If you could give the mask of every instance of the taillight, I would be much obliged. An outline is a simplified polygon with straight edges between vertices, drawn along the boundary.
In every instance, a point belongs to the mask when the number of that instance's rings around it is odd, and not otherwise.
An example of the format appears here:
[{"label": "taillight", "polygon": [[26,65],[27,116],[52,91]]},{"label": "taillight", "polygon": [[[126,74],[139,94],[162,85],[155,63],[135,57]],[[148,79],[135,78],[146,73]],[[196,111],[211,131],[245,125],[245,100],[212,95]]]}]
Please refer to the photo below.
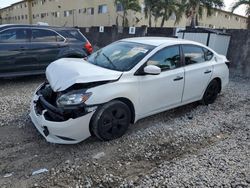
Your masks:
[{"label": "taillight", "polygon": [[231,62],[227,61],[225,63],[229,69],[230,66],[230,63]]},{"label": "taillight", "polygon": [[92,44],[91,46],[90,42],[87,42],[84,47],[85,47],[85,48],[90,55],[93,51]]}]

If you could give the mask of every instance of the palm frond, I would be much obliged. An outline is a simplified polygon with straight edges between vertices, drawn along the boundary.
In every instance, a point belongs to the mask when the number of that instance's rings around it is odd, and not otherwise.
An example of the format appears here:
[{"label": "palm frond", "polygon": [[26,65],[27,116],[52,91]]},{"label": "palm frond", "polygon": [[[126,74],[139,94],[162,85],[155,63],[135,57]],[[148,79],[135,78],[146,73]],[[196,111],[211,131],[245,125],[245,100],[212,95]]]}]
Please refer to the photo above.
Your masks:
[{"label": "palm frond", "polygon": [[250,6],[250,0],[238,0],[238,1],[234,3],[231,9],[232,12],[236,11],[234,10],[236,9],[240,6],[242,5],[246,5]]}]

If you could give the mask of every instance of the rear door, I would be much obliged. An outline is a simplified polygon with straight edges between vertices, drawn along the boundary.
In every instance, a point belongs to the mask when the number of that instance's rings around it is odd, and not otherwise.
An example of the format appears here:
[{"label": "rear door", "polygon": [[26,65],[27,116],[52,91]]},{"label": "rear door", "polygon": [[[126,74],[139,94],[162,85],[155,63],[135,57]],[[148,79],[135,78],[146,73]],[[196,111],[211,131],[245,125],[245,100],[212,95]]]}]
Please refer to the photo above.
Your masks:
[{"label": "rear door", "polygon": [[213,71],[213,66],[211,61],[215,60],[213,59],[213,53],[208,50],[207,49],[200,46],[194,45],[182,45],[183,55],[184,55],[185,67],[184,66],[185,72],[185,85],[184,90],[183,97],[182,101],[185,103],[186,102],[192,102],[196,100],[200,100],[202,97],[202,95],[205,90],[212,75]]},{"label": "rear door", "polygon": [[41,70],[45,70],[48,65],[52,62],[56,60],[57,60],[60,55],[62,49],[66,47],[65,40],[62,36],[56,33],[55,31],[48,29],[32,28],[31,33],[31,42],[29,48],[29,57],[38,64],[37,69]]},{"label": "rear door", "polygon": [[4,75],[6,74],[8,75],[30,70],[33,66],[33,62],[28,61],[28,56],[27,56],[29,40],[29,29],[27,28],[9,28],[11,29],[7,29],[0,32],[0,74]]}]

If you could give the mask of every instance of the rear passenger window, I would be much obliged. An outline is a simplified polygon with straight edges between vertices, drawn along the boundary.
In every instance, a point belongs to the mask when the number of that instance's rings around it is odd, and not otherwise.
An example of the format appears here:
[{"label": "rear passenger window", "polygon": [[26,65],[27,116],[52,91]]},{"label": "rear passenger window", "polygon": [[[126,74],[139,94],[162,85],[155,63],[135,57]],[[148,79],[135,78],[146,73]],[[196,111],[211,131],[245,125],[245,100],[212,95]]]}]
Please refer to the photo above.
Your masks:
[{"label": "rear passenger window", "polygon": [[60,31],[60,35],[61,34],[69,40],[72,41],[77,41],[86,42],[85,36],[84,38],[83,35],[79,32],[81,31],[75,30],[62,30],[64,31]]},{"label": "rear passenger window", "polygon": [[206,61],[205,58],[204,52],[202,47],[197,46],[193,45],[183,45],[183,51],[185,59],[185,64],[188,65],[199,63],[205,62]]},{"label": "rear passenger window", "polygon": [[32,36],[31,41],[34,42],[61,42],[65,40],[61,37],[61,36],[54,32],[49,30],[37,29],[33,29],[32,32]]},{"label": "rear passenger window", "polygon": [[173,47],[168,47],[158,52],[154,55],[148,60],[147,65],[154,65],[160,67],[162,71],[167,70],[169,70],[174,69],[178,67],[180,62],[180,55],[179,46],[171,46]]},{"label": "rear passenger window", "polygon": [[9,29],[4,31],[0,33],[0,42],[24,42],[28,41],[28,33],[27,29],[23,29],[22,28],[18,29]]}]

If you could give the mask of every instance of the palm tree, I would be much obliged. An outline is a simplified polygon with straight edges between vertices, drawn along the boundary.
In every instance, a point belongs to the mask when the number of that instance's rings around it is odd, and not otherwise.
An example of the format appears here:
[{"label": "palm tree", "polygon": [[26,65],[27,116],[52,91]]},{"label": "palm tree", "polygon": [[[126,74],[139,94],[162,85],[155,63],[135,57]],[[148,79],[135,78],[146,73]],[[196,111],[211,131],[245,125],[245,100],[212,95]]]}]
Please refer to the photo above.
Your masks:
[{"label": "palm tree", "polygon": [[165,22],[165,21],[169,20],[169,19],[172,15],[176,15],[178,11],[178,6],[180,5],[176,2],[179,2],[175,0],[161,0],[158,7],[159,8],[160,16],[162,17],[161,26],[162,27],[164,26]]},{"label": "palm tree", "polygon": [[137,12],[139,12],[141,9],[139,2],[139,0],[115,0],[115,4],[116,6],[120,4],[123,8],[122,22],[122,26],[125,27],[129,26],[128,17],[127,19],[128,11],[131,10]]},{"label": "palm tree", "polygon": [[157,7],[159,4],[160,0],[146,0],[144,1],[145,3],[145,10],[144,8],[145,18],[148,19],[149,19],[149,27],[153,26],[152,25],[152,17],[154,16],[157,21],[157,14],[155,13],[157,13],[156,9],[157,11]]},{"label": "palm tree", "polygon": [[185,12],[187,17],[191,19],[191,27],[196,27],[194,26],[198,25],[198,19],[203,17],[203,9],[206,8],[207,10],[207,16],[211,16],[212,14],[212,9],[218,7],[220,8],[224,6],[224,4],[223,0],[187,0],[183,0],[182,3],[186,7],[186,11]]},{"label": "palm tree", "polygon": [[145,8],[144,11],[146,20],[148,17],[149,21],[149,27],[151,27],[152,23],[152,17],[154,17],[155,24],[157,22],[159,18],[162,18],[161,23],[161,27],[163,27],[165,23],[165,21],[169,20],[170,17],[174,15],[176,16],[175,24],[179,22],[183,15],[185,11],[185,7],[180,1],[172,0],[144,0],[145,4]]},{"label": "palm tree", "polygon": [[237,0],[239,1],[235,2],[232,8],[232,12],[236,11],[234,10],[236,9],[240,6],[242,5],[246,5],[246,16],[248,16],[248,19],[247,28],[250,29],[250,0]]}]

